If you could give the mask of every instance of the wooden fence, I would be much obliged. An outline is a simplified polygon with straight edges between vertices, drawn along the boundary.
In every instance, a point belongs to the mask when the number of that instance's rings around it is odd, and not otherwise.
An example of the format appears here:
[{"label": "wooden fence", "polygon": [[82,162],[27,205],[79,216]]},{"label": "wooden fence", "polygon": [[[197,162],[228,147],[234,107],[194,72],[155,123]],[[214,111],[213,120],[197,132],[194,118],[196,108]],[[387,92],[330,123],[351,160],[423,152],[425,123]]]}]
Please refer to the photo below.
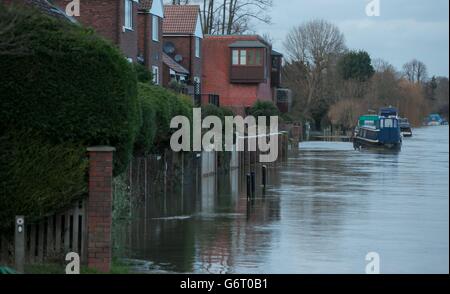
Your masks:
[{"label": "wooden fence", "polygon": [[[77,252],[80,256],[81,262],[86,261],[86,220],[85,201],[79,201],[70,209],[64,212],[54,214],[36,221],[29,221],[25,216],[25,257],[25,263],[29,264],[54,261],[59,262],[64,261],[65,255],[69,252]],[[14,234],[2,234],[0,245],[0,263],[5,264],[14,265]]]}]

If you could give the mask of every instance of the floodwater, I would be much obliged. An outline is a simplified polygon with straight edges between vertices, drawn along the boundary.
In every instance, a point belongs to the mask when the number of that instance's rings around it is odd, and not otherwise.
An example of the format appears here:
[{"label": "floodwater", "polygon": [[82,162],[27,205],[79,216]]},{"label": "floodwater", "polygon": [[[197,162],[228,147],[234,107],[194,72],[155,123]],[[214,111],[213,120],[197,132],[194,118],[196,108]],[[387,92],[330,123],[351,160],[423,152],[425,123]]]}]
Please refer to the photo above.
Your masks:
[{"label": "floodwater", "polygon": [[[140,216],[133,221],[123,246],[127,249],[126,257],[134,262],[136,271],[151,273],[365,273],[367,253],[374,252],[379,253],[381,273],[449,273],[449,129],[445,126],[415,129],[413,138],[405,138],[401,153],[384,153],[368,151],[354,151],[351,143],[315,142],[303,142],[297,154],[290,156],[289,161],[269,169],[269,184],[265,192],[259,187],[254,201],[246,201],[245,172],[235,171],[227,175],[202,178],[201,189],[180,192],[176,195],[154,196],[134,214]],[[257,167],[259,185],[260,174]]]}]

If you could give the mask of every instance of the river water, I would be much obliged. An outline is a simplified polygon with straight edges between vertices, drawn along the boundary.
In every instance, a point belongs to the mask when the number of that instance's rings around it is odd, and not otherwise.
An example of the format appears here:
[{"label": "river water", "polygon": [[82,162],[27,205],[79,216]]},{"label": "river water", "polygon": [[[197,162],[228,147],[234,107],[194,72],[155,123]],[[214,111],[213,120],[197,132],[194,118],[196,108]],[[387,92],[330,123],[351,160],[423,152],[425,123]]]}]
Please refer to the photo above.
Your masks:
[{"label": "river water", "polygon": [[301,142],[299,153],[290,156],[289,161],[269,169],[269,185],[264,192],[259,186],[255,200],[247,201],[245,185],[245,173],[235,170],[228,175],[202,178],[201,188],[169,196],[156,196],[135,214],[141,216],[133,222],[125,246],[128,252],[126,256],[132,260],[136,271],[154,273],[365,273],[368,252],[379,253],[381,273],[449,273],[449,139],[448,126],[414,129],[414,137],[405,139],[401,153],[384,153],[369,151],[354,151],[351,143],[319,142]]}]

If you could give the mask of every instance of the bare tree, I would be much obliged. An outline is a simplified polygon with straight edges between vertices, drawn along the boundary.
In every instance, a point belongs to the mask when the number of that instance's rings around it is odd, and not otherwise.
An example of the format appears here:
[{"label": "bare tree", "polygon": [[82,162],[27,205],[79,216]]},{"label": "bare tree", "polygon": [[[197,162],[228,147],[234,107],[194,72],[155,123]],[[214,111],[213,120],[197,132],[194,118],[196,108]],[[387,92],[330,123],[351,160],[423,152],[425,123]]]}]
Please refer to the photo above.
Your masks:
[{"label": "bare tree", "polygon": [[320,101],[323,97],[319,97],[318,91],[321,85],[324,74],[330,69],[336,58],[346,50],[344,36],[336,26],[323,20],[315,20],[303,24],[292,29],[289,33],[284,43],[285,50],[290,64],[297,68],[297,74],[302,74],[295,78],[298,82],[304,84],[300,86],[306,88],[306,101],[302,103],[303,107],[302,114],[306,116],[313,106],[313,104]]},{"label": "bare tree", "polygon": [[414,59],[409,62],[403,65],[403,73],[405,78],[412,83],[422,83],[426,81],[427,77],[427,69],[426,65],[422,62],[417,60],[418,59]]},{"label": "bare tree", "polygon": [[269,9],[273,4],[273,0],[172,0],[165,2],[175,5],[195,4],[200,4],[203,24],[203,30],[205,34],[241,34],[246,32],[251,28],[253,21],[266,23],[270,23],[271,19],[268,13]]}]

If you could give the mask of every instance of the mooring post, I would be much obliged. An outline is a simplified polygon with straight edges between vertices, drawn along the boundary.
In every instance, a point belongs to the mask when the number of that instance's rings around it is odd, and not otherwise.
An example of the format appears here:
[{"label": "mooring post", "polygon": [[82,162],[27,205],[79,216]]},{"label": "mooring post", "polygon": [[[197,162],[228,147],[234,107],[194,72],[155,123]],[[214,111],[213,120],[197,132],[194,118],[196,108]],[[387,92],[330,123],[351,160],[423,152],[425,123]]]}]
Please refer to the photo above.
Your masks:
[{"label": "mooring post", "polygon": [[15,240],[14,245],[15,267],[17,271],[17,272],[24,273],[25,250],[25,223],[24,216],[16,216],[15,221]]},{"label": "mooring post", "polygon": [[267,167],[268,166],[264,165],[262,167],[262,184],[264,188],[266,188],[267,182]]},{"label": "mooring post", "polygon": [[252,195],[251,186],[251,174],[247,174],[246,176],[247,184],[246,189],[247,187],[247,200],[250,200],[251,196],[252,197],[251,193]]},{"label": "mooring post", "polygon": [[256,190],[256,174],[255,172],[251,172],[251,183],[252,197],[255,197],[256,193],[255,194]]}]

